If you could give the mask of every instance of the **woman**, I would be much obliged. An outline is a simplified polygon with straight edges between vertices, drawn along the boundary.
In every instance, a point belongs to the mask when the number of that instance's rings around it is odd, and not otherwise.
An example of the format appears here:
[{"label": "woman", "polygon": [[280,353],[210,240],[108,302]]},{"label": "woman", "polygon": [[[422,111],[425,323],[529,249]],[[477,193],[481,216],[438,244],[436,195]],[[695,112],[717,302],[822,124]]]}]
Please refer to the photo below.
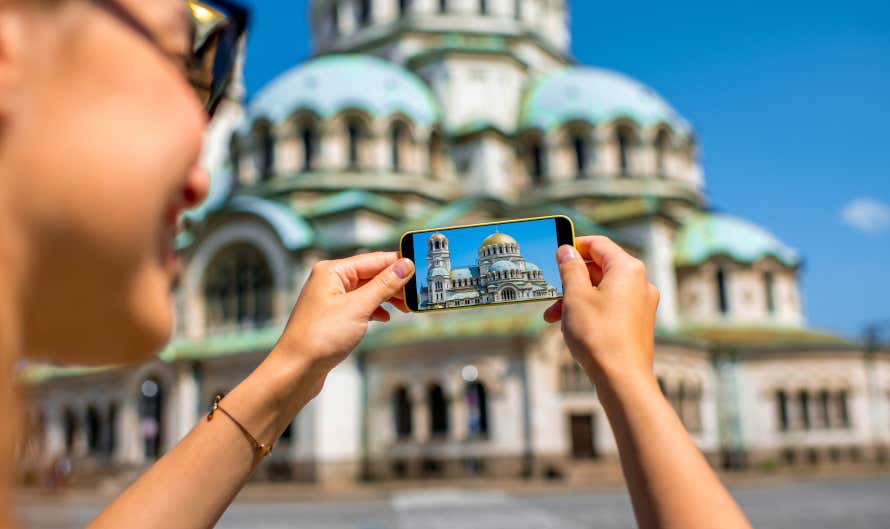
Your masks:
[{"label": "woman", "polygon": [[[170,286],[177,272],[172,243],[179,213],[201,202],[207,191],[207,178],[197,167],[203,128],[230,76],[234,42],[243,26],[243,14],[233,6],[187,5],[200,27],[193,32],[182,0],[0,0],[0,299],[0,353],[2,357],[2,461],[3,513],[11,512],[12,434],[21,428],[9,420],[9,410],[19,410],[12,387],[20,358],[77,365],[145,362],[169,339],[171,330]],[[376,253],[315,265],[281,338],[259,367],[220,402],[210,421],[205,419],[93,521],[91,528],[198,528],[213,526],[287,424],[323,387],[326,375],[360,343],[370,320],[388,321],[385,302],[405,310],[400,294],[415,266],[395,253]],[[748,527],[746,520],[691,441],[660,392],[652,371],[657,291],[647,282],[643,265],[604,237],[586,237],[557,253],[566,296],[544,313],[550,323],[560,320],[569,349],[597,387],[617,440],[640,527]]]}]

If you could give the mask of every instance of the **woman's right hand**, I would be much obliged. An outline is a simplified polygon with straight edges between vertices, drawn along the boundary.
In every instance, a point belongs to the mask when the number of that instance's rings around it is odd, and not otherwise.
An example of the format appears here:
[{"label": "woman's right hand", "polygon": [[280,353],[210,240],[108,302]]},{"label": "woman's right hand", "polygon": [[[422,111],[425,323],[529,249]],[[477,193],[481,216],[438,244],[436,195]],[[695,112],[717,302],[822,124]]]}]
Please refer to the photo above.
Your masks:
[{"label": "woman's right hand", "polygon": [[627,376],[652,378],[655,314],[659,298],[658,289],[647,280],[645,265],[639,260],[627,253],[606,236],[579,237],[574,248],[568,245],[558,248],[557,259],[564,288],[564,297],[546,310],[544,317],[549,322],[561,321],[565,341],[572,354],[595,384],[608,383]]}]

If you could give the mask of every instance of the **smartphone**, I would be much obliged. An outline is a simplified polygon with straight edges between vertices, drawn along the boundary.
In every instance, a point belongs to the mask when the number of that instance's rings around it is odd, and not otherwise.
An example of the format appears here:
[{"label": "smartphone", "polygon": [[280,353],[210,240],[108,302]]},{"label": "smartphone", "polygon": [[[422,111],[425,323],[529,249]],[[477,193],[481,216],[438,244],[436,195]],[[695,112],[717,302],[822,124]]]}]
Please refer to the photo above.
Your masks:
[{"label": "smartphone", "polygon": [[558,299],[562,297],[563,290],[555,255],[561,245],[574,245],[574,226],[569,216],[554,216],[523,219],[409,232],[402,235],[400,242],[400,254],[416,264],[416,274],[405,288],[405,303],[412,312],[427,312]]}]

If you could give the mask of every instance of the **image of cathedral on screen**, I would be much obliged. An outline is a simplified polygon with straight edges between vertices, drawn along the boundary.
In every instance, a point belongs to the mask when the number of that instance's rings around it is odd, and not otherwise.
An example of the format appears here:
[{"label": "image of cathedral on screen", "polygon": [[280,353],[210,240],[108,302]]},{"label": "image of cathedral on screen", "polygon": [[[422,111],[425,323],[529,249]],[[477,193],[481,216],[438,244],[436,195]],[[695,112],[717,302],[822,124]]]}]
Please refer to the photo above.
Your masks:
[{"label": "image of cathedral on screen", "polygon": [[558,296],[558,290],[544,279],[540,267],[522,258],[520,246],[516,240],[508,234],[496,232],[483,239],[478,249],[478,257],[475,265],[452,267],[449,239],[438,231],[427,240],[426,286],[420,288],[420,309],[435,309],[551,298]]}]

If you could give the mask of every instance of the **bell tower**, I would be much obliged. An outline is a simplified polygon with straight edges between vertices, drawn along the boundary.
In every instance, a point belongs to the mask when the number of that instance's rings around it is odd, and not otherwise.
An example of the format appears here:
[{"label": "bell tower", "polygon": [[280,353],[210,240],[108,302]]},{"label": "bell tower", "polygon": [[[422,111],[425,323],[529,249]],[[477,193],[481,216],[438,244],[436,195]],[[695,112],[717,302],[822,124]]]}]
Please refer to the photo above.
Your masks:
[{"label": "bell tower", "polygon": [[450,273],[451,269],[451,263],[449,245],[448,239],[440,233],[436,233],[428,239],[427,260],[427,271],[428,276],[432,270],[438,268],[444,269]]}]

